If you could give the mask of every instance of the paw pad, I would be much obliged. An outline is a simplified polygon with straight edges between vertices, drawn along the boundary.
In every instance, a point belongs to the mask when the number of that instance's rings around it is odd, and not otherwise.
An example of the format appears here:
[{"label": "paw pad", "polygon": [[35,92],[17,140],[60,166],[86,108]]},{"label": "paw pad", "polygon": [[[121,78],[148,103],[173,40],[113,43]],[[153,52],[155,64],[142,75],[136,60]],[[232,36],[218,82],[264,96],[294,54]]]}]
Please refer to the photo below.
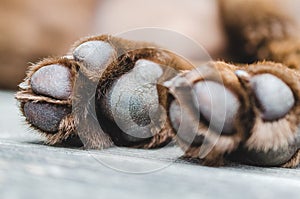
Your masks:
[{"label": "paw pad", "polygon": [[69,98],[71,94],[72,90],[71,74],[68,68],[64,66],[57,64],[51,64],[53,65],[48,65],[41,68],[36,71],[32,76],[30,80],[30,84],[33,91],[37,94],[48,96],[52,97],[56,99],[65,100]]}]

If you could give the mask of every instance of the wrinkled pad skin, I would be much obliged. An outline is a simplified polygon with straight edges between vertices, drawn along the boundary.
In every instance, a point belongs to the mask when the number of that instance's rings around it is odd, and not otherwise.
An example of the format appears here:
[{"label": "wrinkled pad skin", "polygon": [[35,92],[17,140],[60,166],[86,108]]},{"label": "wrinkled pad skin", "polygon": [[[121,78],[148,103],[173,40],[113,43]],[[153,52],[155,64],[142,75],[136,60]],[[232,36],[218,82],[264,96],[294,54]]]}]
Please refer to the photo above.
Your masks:
[{"label": "wrinkled pad skin", "polygon": [[[160,66],[154,62],[143,59],[139,59],[135,64],[135,67],[129,72],[123,75],[116,80],[111,87],[105,97],[101,99],[101,102],[98,102],[98,120],[101,126],[105,129],[108,123],[115,123],[114,127],[107,127],[108,128],[107,132],[118,133],[118,135],[111,135],[112,139],[123,139],[129,142],[139,142],[152,137],[152,130],[157,124],[160,116],[159,109],[158,93],[155,85],[158,79],[162,74],[163,72]],[[110,118],[111,122],[105,122],[101,119],[104,112],[108,114],[104,117]],[[112,128],[116,129],[112,132]]]},{"label": "wrinkled pad skin", "polygon": [[31,102],[29,101],[24,104],[24,113],[27,120],[30,123],[34,126],[43,131],[45,131],[49,133],[54,133],[58,131],[59,125],[61,120],[70,113],[71,113],[71,108],[67,107],[63,105],[56,105],[43,102],[37,102],[39,103]]}]

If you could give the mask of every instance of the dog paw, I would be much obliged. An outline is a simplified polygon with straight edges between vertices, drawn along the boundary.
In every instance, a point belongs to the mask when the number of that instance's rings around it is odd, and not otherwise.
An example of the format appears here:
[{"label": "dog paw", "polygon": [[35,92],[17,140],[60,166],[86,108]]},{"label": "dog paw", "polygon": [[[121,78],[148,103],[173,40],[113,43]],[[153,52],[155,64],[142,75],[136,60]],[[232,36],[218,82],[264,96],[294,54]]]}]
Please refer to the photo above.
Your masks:
[{"label": "dog paw", "polygon": [[300,140],[299,127],[300,121],[299,116],[300,112],[299,103],[300,92],[299,75],[285,66],[268,62],[262,62],[247,67],[247,72],[237,73],[237,74],[249,96],[254,114],[254,123],[247,139],[237,152],[240,159],[245,163],[263,166],[280,166],[289,162],[296,154],[300,146]]},{"label": "dog paw", "polygon": [[168,110],[172,126],[177,134],[176,139],[187,157],[201,159],[205,165],[221,165],[224,159],[228,159],[248,164],[263,166],[274,166],[295,165],[299,164],[298,150],[300,146],[299,121],[299,101],[300,93],[298,80],[300,76],[292,70],[282,65],[269,62],[263,62],[243,67],[239,67],[220,62],[212,62],[174,78],[166,84],[170,91],[172,100]]},{"label": "dog paw", "polygon": [[151,148],[166,144],[172,140],[172,135],[165,112],[167,90],[158,84],[171,78],[182,70],[191,69],[192,65],[178,56],[166,50],[161,49],[150,43],[130,41],[106,35],[84,39],[75,44],[71,51],[71,55],[60,58],[52,58],[46,59],[32,66],[29,71],[26,79],[21,85],[16,97],[21,103],[20,107],[28,123],[47,137],[49,144],[56,144],[64,142],[71,137],[76,137],[87,148],[104,148],[112,145]]},{"label": "dog paw", "polygon": [[194,69],[174,78],[166,84],[171,94],[172,101],[168,111],[172,126],[177,134],[176,137],[179,144],[185,152],[187,157],[198,158],[202,160],[204,165],[221,165],[225,154],[228,154],[237,149],[240,143],[244,141],[253,123],[252,112],[249,100],[247,94],[243,88],[234,72],[237,68],[236,66],[227,64],[223,62],[212,62]]}]

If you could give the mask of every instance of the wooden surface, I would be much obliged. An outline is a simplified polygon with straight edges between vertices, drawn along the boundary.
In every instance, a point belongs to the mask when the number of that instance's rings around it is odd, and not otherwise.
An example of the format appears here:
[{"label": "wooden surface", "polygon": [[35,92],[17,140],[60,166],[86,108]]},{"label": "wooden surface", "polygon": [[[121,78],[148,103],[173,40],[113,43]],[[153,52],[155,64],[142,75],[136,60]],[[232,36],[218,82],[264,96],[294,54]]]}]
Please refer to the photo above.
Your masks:
[{"label": "wooden surface", "polygon": [[168,147],[158,151],[150,150],[138,150],[123,148],[116,148],[100,151],[86,151],[79,149],[70,149],[45,146],[41,143],[42,138],[26,126],[17,108],[17,103],[13,97],[13,93],[0,91],[0,199],[26,198],[30,199],[51,198],[130,198],[203,198],[246,198],[300,198],[300,169],[263,168],[235,165],[229,167],[215,168],[204,167],[178,159],[182,152],[176,147]]}]

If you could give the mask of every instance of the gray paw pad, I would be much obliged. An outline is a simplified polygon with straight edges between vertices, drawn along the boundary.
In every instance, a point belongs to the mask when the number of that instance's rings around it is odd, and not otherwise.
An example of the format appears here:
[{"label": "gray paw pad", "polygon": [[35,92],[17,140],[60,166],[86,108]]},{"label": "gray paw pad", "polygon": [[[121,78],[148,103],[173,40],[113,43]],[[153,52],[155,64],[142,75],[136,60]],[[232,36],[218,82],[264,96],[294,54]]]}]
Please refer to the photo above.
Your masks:
[{"label": "gray paw pad", "polygon": [[209,122],[210,126],[214,129],[225,134],[229,134],[233,133],[234,127],[234,122],[240,106],[238,99],[230,90],[226,88],[221,84],[211,81],[202,81],[195,84],[193,88],[195,95],[195,100],[198,104],[201,115],[205,118],[205,120]]},{"label": "gray paw pad", "polygon": [[55,64],[51,65],[45,66],[36,71],[32,76],[30,82],[32,90],[37,94],[39,94],[52,97],[56,99],[60,99],[63,100],[68,99],[71,94],[72,90],[71,75],[70,70],[66,67],[58,64]]},{"label": "gray paw pad", "polygon": [[58,131],[59,126],[60,122],[64,117],[70,113],[71,113],[71,108],[67,107],[63,105],[56,105],[43,102],[36,103],[34,102],[26,102],[24,105],[24,110],[25,116],[30,123],[34,126],[46,132],[50,133],[54,133]]},{"label": "gray paw pad", "polygon": [[282,80],[275,76],[270,74],[260,74],[252,77],[250,81],[253,90],[260,106],[262,113],[262,118],[265,120],[275,120],[280,118],[286,115],[294,105],[295,101],[293,94],[291,90]]},{"label": "gray paw pad", "polygon": [[112,46],[108,43],[103,41],[88,41],[80,45],[73,51],[73,55],[75,59],[76,60],[83,63],[84,66],[88,69],[92,71],[97,71],[102,70],[109,64],[110,64],[113,58],[114,54],[114,50]]}]

